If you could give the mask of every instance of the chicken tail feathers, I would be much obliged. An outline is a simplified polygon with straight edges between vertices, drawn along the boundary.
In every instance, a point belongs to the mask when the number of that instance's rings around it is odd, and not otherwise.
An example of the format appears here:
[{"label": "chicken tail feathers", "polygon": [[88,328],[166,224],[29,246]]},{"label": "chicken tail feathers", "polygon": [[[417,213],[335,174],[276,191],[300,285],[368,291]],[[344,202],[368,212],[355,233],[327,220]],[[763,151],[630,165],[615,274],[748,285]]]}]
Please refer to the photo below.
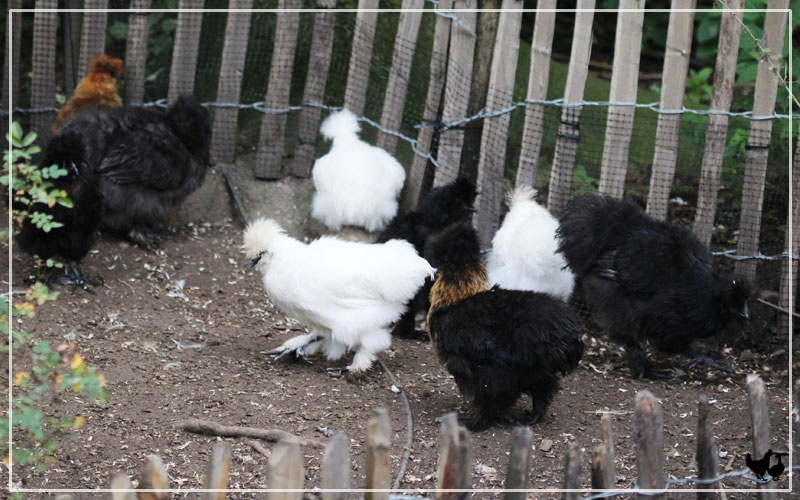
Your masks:
[{"label": "chicken tail feathers", "polygon": [[171,129],[192,154],[197,156],[200,163],[204,166],[209,164],[211,132],[209,117],[207,110],[191,96],[184,95],[179,97],[166,111],[167,121]]},{"label": "chicken tail feathers", "polygon": [[520,185],[515,189],[507,195],[507,203],[509,208],[513,208],[517,203],[533,201],[537,193],[537,190],[530,186],[526,185]]},{"label": "chicken tail feathers", "polygon": [[322,124],[320,130],[321,134],[326,138],[330,140],[334,140],[342,138],[356,137],[360,131],[360,126],[356,117],[353,113],[346,109],[340,111],[332,114],[325,119]]}]

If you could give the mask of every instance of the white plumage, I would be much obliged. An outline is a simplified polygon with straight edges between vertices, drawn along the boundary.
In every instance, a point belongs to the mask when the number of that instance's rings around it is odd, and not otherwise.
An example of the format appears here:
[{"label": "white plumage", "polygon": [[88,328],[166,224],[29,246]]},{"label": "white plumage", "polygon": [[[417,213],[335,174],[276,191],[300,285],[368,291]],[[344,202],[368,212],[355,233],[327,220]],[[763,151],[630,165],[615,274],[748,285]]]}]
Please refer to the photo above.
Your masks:
[{"label": "white plumage", "polygon": [[361,226],[370,232],[382,230],[396,215],[398,207],[397,200],[404,183],[406,174],[401,164],[385,150],[361,141],[358,135],[360,127],[356,118],[350,111],[344,109],[329,116],[322,124],[320,131],[323,136],[333,141],[331,150],[315,162],[312,173],[315,190],[312,205],[312,217],[336,232],[344,226]]},{"label": "white plumage", "polygon": [[558,222],[545,207],[538,204],[534,199],[536,192],[532,187],[523,185],[517,188],[508,198],[510,209],[492,241],[492,249],[487,259],[487,268],[491,282],[507,289],[526,290],[548,293],[567,300],[571,294],[574,284],[574,277],[561,254],[556,252],[558,247],[556,236]]},{"label": "white plumage", "polygon": [[244,235],[244,249],[248,257],[256,261],[254,265],[263,274],[266,291],[274,304],[309,328],[310,333],[290,339],[272,353],[279,354],[294,352],[299,356],[311,355],[322,349],[328,360],[337,360],[350,350],[356,351],[352,364],[346,368],[351,372],[362,372],[370,367],[377,354],[389,348],[392,341],[388,327],[401,316],[407,303],[428,277],[433,277],[434,269],[416,251],[410,243],[396,239],[379,245],[345,241],[331,236],[325,236],[306,244],[287,235],[274,220],[259,219],[247,228]]}]

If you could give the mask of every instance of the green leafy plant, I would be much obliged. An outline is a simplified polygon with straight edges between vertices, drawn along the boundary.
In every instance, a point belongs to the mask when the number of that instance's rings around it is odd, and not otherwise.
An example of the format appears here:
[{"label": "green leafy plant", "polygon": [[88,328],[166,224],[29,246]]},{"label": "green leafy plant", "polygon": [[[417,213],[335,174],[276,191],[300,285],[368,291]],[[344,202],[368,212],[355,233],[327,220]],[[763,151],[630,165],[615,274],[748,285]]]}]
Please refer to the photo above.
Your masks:
[{"label": "green leafy plant", "polygon": [[[103,376],[85,363],[73,341],[55,347],[46,341],[35,341],[31,333],[17,330],[10,332],[11,316],[29,317],[34,315],[36,307],[56,298],[59,294],[38,283],[29,288],[23,300],[10,304],[7,295],[0,296],[0,333],[8,337],[11,332],[10,344],[0,345],[0,352],[6,353],[13,348],[14,364],[27,367],[13,370],[13,396],[11,400],[11,415],[5,411],[0,416],[0,434],[4,447],[3,461],[7,463],[34,464],[41,469],[55,461],[55,452],[58,448],[59,441],[84,424],[84,416],[55,416],[44,413],[41,409],[45,398],[57,399],[59,395],[67,391],[80,394],[92,401],[104,401],[108,395]],[[10,436],[13,430],[13,453]],[[8,400],[4,406],[8,408]]]},{"label": "green leafy plant", "polygon": [[35,143],[37,136],[35,132],[24,133],[19,123],[14,121],[10,132],[5,135],[12,147],[4,152],[4,175],[0,178],[0,182],[11,190],[13,199],[12,218],[14,226],[11,230],[18,229],[27,218],[37,227],[46,232],[63,225],[48,214],[37,211],[34,206],[41,204],[51,207],[57,204],[70,208],[74,206],[64,190],[54,188],[53,180],[68,174],[67,170],[56,165],[41,167],[31,164],[30,159],[41,150]]},{"label": "green leafy plant", "polygon": [[592,194],[597,193],[598,189],[597,187],[598,183],[594,177],[590,176],[586,169],[583,165],[578,164],[574,170],[573,183],[573,194],[576,196],[584,194]]}]

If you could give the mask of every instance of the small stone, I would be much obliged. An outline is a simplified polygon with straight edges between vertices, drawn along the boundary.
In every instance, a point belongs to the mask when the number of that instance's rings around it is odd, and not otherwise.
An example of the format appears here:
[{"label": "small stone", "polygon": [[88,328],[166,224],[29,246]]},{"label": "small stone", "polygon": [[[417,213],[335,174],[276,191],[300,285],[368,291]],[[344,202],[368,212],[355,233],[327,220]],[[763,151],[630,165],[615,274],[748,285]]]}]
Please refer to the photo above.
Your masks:
[{"label": "small stone", "polygon": [[539,449],[544,452],[548,452],[552,450],[553,445],[553,441],[550,439],[543,439],[541,443],[540,444]]}]

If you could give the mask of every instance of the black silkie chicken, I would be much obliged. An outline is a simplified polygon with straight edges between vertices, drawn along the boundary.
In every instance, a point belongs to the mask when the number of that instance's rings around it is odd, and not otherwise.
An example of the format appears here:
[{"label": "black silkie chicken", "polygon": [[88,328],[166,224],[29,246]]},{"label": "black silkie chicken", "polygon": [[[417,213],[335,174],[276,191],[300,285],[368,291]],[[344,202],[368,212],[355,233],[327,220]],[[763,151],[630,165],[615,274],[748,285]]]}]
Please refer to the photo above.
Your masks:
[{"label": "black silkie chicken", "polygon": [[78,134],[83,142],[87,162],[95,170],[100,191],[104,198],[102,226],[127,237],[137,244],[149,248],[157,246],[162,237],[169,234],[166,225],[168,214],[203,183],[210,160],[211,130],[207,111],[190,96],[181,96],[165,110],[127,107],[115,108],[85,109],[61,125],[60,133]]},{"label": "black silkie chicken", "polygon": [[[468,221],[475,210],[473,205],[477,194],[475,183],[465,178],[461,178],[449,184],[434,188],[421,197],[415,209],[399,213],[377,238],[377,243],[384,243],[394,239],[402,239],[410,242],[421,256],[425,258],[424,251],[425,243],[429,236],[458,221]],[[427,312],[429,305],[429,294],[433,281],[427,278],[424,284],[407,306],[405,311],[392,330],[392,335],[401,338],[427,340],[428,336],[426,332],[415,329],[415,315],[420,312]]]},{"label": "black silkie chicken", "polygon": [[534,424],[544,417],[549,404],[559,387],[559,376],[571,373],[576,367],[583,354],[583,341],[566,303],[546,293],[492,288],[481,256],[477,234],[468,223],[457,223],[430,238],[426,246],[426,253],[431,264],[437,267],[436,279],[430,293],[431,305],[427,318],[432,342],[439,359],[454,378],[460,392],[470,404],[465,423],[471,431],[485,430],[524,393],[532,398],[532,410],[524,424]]},{"label": "black silkie chicken", "polygon": [[721,277],[714,268],[710,252],[690,230],[665,223],[650,216],[630,200],[620,200],[604,195],[584,195],[572,199],[561,215],[558,232],[559,248],[576,277],[576,281],[586,303],[611,339],[625,347],[632,378],[671,378],[670,373],[652,370],[643,344],[648,341],[660,351],[669,354],[686,354],[693,357],[688,366],[703,365],[729,371],[729,368],[694,345],[695,340],[710,337],[721,331],[736,317],[748,318],[747,299],[749,294],[748,287],[740,280]]},{"label": "black silkie chicken", "polygon": [[50,277],[48,283],[75,286],[88,290],[88,285],[96,286],[102,281],[98,278],[83,276],[78,264],[93,246],[102,211],[102,197],[98,190],[94,171],[86,161],[83,145],[78,134],[65,132],[52,138],[45,147],[43,154],[37,163],[42,167],[57,165],[67,171],[67,175],[52,179],[53,189],[64,191],[72,203],[72,208],[58,204],[51,206],[44,203],[33,204],[28,210],[49,215],[62,226],[54,228],[48,232],[36,227],[28,218],[24,221],[16,238],[17,243],[23,251],[45,260],[59,256],[65,260],[64,275],[59,277]]},{"label": "black silkie chicken", "polygon": [[765,480],[764,476],[768,471],[770,464],[770,459],[773,453],[773,452],[770,448],[761,459],[756,460],[752,459],[750,453],[747,453],[745,458],[747,467],[755,474],[758,479]]}]

